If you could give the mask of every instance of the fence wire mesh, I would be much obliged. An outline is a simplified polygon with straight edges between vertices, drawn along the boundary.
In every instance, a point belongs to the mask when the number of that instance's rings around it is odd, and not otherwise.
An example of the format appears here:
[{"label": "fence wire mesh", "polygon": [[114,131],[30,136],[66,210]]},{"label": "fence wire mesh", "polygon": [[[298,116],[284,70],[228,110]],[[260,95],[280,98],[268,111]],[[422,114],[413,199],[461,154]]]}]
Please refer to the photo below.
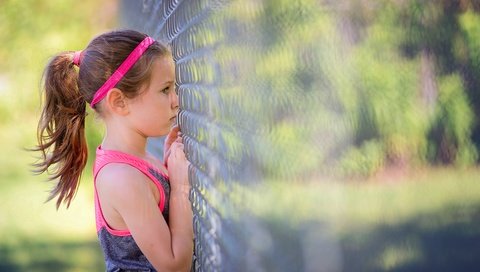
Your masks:
[{"label": "fence wire mesh", "polygon": [[[179,124],[183,133],[186,153],[192,164],[189,175],[192,186],[191,198],[194,212],[195,250],[197,258],[197,271],[340,271],[341,259],[336,241],[330,234],[329,228],[320,223],[315,215],[315,204],[297,195],[286,196],[295,199],[294,205],[282,206],[283,199],[268,198],[264,193],[276,189],[278,184],[298,184],[333,171],[332,162],[350,141],[350,126],[346,121],[343,107],[349,105],[336,90],[344,81],[332,82],[329,76],[342,60],[342,48],[337,48],[335,32],[319,23],[330,20],[325,11],[330,5],[319,7],[317,1],[237,1],[205,0],[185,1],[122,1],[122,15],[123,25],[146,33],[171,45],[176,65],[177,82],[180,102]],[[161,146],[161,139],[150,141],[151,150],[157,150]],[[311,28],[317,28],[312,37]]]}]

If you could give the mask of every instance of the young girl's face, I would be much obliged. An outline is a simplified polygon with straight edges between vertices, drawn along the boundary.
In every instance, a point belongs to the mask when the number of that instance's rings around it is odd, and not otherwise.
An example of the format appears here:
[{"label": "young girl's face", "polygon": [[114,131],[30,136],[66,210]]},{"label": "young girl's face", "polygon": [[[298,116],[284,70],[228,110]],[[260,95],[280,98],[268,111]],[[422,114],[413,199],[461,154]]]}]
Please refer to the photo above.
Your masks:
[{"label": "young girl's face", "polygon": [[164,56],[154,61],[152,65],[152,75],[147,89],[141,94],[133,99],[129,100],[129,104],[130,112],[129,116],[135,129],[140,133],[147,137],[154,137],[166,135],[175,121],[178,110],[178,98],[175,89],[175,68],[173,60],[171,56]]}]

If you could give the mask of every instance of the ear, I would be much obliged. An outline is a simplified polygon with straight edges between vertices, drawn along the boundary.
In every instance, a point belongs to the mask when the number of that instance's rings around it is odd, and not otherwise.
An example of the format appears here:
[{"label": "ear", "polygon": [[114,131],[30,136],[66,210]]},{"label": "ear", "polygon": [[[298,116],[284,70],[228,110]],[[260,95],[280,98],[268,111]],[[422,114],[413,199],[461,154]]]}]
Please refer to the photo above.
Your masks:
[{"label": "ear", "polygon": [[111,111],[115,113],[123,116],[128,114],[129,112],[128,105],[126,102],[126,97],[121,90],[120,90],[116,88],[112,88],[107,94],[105,98],[107,106],[110,110]]}]

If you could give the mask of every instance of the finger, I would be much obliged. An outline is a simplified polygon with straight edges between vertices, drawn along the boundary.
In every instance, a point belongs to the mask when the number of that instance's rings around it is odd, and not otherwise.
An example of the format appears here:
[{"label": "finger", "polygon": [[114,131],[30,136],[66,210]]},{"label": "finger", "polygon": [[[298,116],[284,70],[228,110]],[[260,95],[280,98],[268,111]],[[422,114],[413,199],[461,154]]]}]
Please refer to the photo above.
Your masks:
[{"label": "finger", "polygon": [[176,140],[179,131],[179,127],[180,126],[176,125],[171,128],[171,129],[165,140],[164,145],[164,162],[167,162],[167,160],[170,154],[170,147],[172,143]]},{"label": "finger", "polygon": [[170,149],[168,150],[164,153],[163,161],[166,162],[167,162],[169,157],[171,153],[171,150]]},{"label": "finger", "polygon": [[181,148],[179,149],[183,149],[184,145],[182,142],[177,142],[177,141],[173,143],[172,144],[172,148],[174,145],[176,149]]},{"label": "finger", "polygon": [[178,136],[179,131],[180,129],[178,125],[174,125],[176,126],[173,126],[166,138],[165,143],[165,145],[169,145],[173,142],[175,141]]},{"label": "finger", "polygon": [[170,143],[174,141],[177,137],[179,129],[178,126],[176,126],[172,128],[168,134],[166,139],[165,140],[165,141]]},{"label": "finger", "polygon": [[177,149],[182,151],[183,153],[184,151],[184,145],[182,144],[178,146],[177,145]]},{"label": "finger", "polygon": [[170,150],[171,154],[175,153],[179,146],[180,145],[182,145],[182,143],[177,142],[173,142],[170,148]]},{"label": "finger", "polygon": [[171,152],[170,156],[177,158],[185,157],[184,150],[184,145],[181,143],[174,142],[171,147]]}]

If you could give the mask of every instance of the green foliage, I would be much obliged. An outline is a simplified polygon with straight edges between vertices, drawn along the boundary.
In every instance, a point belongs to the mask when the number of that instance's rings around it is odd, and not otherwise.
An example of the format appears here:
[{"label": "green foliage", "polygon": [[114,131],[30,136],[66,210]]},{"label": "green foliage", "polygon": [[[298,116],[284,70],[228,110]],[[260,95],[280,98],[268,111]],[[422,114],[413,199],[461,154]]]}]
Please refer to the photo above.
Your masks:
[{"label": "green foliage", "polygon": [[[393,163],[409,161],[416,158],[421,159],[424,155],[422,153],[428,121],[426,112],[420,106],[418,99],[418,86],[419,76],[417,72],[419,68],[416,62],[401,57],[388,43],[384,43],[384,38],[378,39],[383,33],[375,34],[376,30],[381,32],[377,25],[371,29],[372,34],[364,40],[355,53],[356,66],[358,73],[355,79],[358,83],[356,87],[360,95],[359,104],[360,112],[356,112],[358,123],[355,142],[361,145],[366,140],[375,139],[383,143],[385,147],[384,152],[385,159],[389,159]],[[370,49],[378,47],[381,42],[381,50],[376,51]]]},{"label": "green foliage", "polygon": [[385,163],[385,153],[384,149],[383,144],[378,142],[374,140],[366,141],[359,147],[357,148],[352,148],[347,151],[342,158],[340,162],[340,170],[342,175],[349,176],[370,176],[377,172],[380,169],[382,169]]},{"label": "green foliage", "polygon": [[[0,97],[0,127],[3,131],[12,124],[17,124],[18,128],[27,131],[18,138],[13,140],[22,142],[23,147],[31,148],[34,144],[36,124],[40,114],[40,105],[41,101],[40,84],[42,73],[50,57],[62,51],[73,50],[78,50],[84,47],[92,37],[114,23],[115,5],[112,5],[112,1],[106,1],[99,5],[97,1],[83,1],[81,5],[74,1],[34,1],[30,0],[24,1],[7,0],[2,2],[0,10],[0,59]],[[99,125],[88,122],[86,130],[92,153],[99,140]],[[94,12],[103,9],[103,14]],[[16,141],[14,146],[20,145]]]},{"label": "green foliage", "polygon": [[480,15],[470,10],[460,16],[459,21],[461,29],[464,33],[466,37],[466,44],[468,49],[469,55],[469,59],[473,68],[474,68],[478,75],[480,72]]},{"label": "green foliage", "polygon": [[[236,77],[225,75],[229,85],[235,85],[236,92],[224,95],[239,115],[232,115],[232,121],[242,120],[254,133],[256,166],[269,177],[299,177],[320,172],[341,175],[368,176],[388,167],[405,167],[439,163],[467,166],[477,162],[477,147],[480,140],[473,138],[478,121],[475,115],[475,95],[475,71],[478,59],[479,19],[478,11],[451,3],[439,4],[435,1],[375,1],[375,5],[362,1],[347,1],[332,5],[333,9],[325,13],[325,7],[312,0],[297,1],[266,1],[261,4],[251,1],[233,3],[227,14],[233,18],[231,23],[242,27],[248,35],[237,40],[228,39],[228,29],[222,34],[217,35],[220,40],[227,39],[228,43],[217,56],[224,66],[220,70],[229,71],[232,66],[238,68]],[[260,98],[247,99],[243,96]]]},{"label": "green foliage", "polygon": [[[468,93],[460,74],[452,78],[452,71],[461,70],[456,65],[465,54],[458,51],[467,50],[467,59],[476,60],[478,17],[472,10],[444,9],[433,1],[412,1],[400,3],[382,2],[373,8],[354,1],[342,13],[319,13],[311,1],[301,1],[293,5],[266,3],[262,10],[265,14],[260,21],[265,33],[269,33],[263,44],[266,54],[261,54],[252,77],[262,80],[270,103],[267,111],[261,103],[248,111],[262,112],[260,124],[269,123],[269,134],[261,134],[258,154],[265,169],[272,176],[279,176],[279,169],[288,169],[292,177],[318,171],[344,175],[372,175],[383,168],[401,166],[417,166],[427,163],[444,163],[465,166],[475,163],[478,157],[472,136],[475,117]],[[344,36],[338,27],[339,21],[350,26],[350,33]],[[458,20],[455,14],[465,12]],[[273,24],[281,17],[280,25]],[[288,163],[295,157],[296,164]],[[346,12],[347,18],[341,16]]]},{"label": "green foliage", "polygon": [[462,166],[471,165],[478,157],[477,151],[474,146],[470,138],[474,115],[471,109],[464,91],[461,79],[458,75],[444,76],[439,83],[439,94],[438,101],[433,129],[435,132],[434,138],[431,143],[438,141],[436,145],[431,144],[432,152],[436,159],[445,162],[452,162],[457,165]]}]

